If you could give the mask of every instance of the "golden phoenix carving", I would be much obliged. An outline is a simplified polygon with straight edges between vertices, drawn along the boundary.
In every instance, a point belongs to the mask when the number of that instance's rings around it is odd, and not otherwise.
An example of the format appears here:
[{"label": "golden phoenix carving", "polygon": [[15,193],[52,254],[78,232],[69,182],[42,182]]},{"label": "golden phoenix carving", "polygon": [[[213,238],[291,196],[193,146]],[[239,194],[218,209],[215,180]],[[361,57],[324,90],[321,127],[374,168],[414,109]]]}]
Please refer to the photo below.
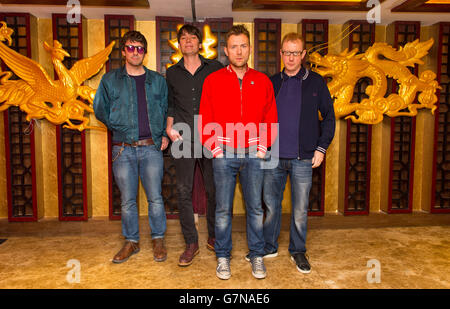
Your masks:
[{"label": "golden phoenix carving", "polygon": [[[331,95],[334,99],[334,106],[336,118],[350,119],[355,123],[376,124],[382,121],[385,114],[391,117],[400,116],[416,116],[418,109],[427,108],[434,114],[437,100],[436,89],[440,89],[435,73],[430,70],[423,71],[419,77],[413,75],[407,67],[413,67],[417,64],[423,64],[422,58],[426,55],[434,42],[432,38],[424,42],[417,40],[406,44],[397,50],[386,43],[374,43],[365,53],[357,54],[358,48],[349,52],[346,48],[341,54],[328,54],[322,57],[318,52],[313,52],[310,56],[310,61],[312,65],[312,69],[324,77],[329,77],[333,79],[327,84]],[[365,94],[369,97],[357,102],[351,102],[355,86],[359,79],[369,77],[372,84],[366,87]],[[387,83],[387,76],[396,80],[398,84],[398,93],[392,93],[386,99]],[[419,93],[417,103],[413,103],[418,93]]]},{"label": "golden phoenix carving", "polygon": [[[213,34],[209,25],[204,25],[203,30],[203,36],[202,47],[199,53],[202,56],[207,59],[215,59],[217,56],[217,52],[215,48],[218,42],[217,37]],[[183,56],[179,47],[178,41],[176,37],[168,41],[169,46],[175,51],[170,58],[173,63],[166,63],[166,69],[175,64],[180,60]],[[180,24],[177,27],[177,32],[184,25]]]},{"label": "golden phoenix carving", "polygon": [[[85,129],[106,129],[102,127],[89,126],[89,118],[85,116],[85,112],[94,113],[92,106],[96,90],[88,86],[82,85],[85,80],[98,73],[108,59],[113,47],[114,42],[108,45],[105,49],[93,56],[77,61],[69,71],[62,62],[64,58],[71,56],[62,47],[61,43],[55,40],[52,47],[44,41],[44,49],[51,54],[53,66],[59,79],[55,80],[51,79],[43,67],[38,63],[26,57],[7,47],[2,41],[6,40],[10,46],[13,30],[7,27],[6,23],[1,22],[0,35],[0,57],[9,68],[18,76],[21,80],[10,80],[12,72],[0,72],[0,111],[4,111],[11,106],[17,106],[27,114],[27,121],[44,118],[56,125],[65,124],[64,127],[81,131]],[[86,100],[88,104],[77,98],[79,97]]]}]

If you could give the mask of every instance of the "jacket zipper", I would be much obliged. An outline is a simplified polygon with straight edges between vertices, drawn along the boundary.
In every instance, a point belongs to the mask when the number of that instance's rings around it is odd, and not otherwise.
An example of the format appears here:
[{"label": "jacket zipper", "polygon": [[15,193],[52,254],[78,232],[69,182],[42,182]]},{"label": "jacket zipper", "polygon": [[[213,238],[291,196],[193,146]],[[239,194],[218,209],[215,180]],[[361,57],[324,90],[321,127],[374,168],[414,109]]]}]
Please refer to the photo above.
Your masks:
[{"label": "jacket zipper", "polygon": [[[241,122],[243,119],[243,109],[242,98],[242,94],[243,78],[242,81],[242,85],[240,82],[240,100],[241,116]],[[239,83],[239,80],[238,81]]]},{"label": "jacket zipper", "polygon": [[298,124],[298,155],[297,159],[300,160],[301,160],[300,155],[300,123],[301,111],[303,102],[302,95],[303,95],[302,88],[302,79],[300,79],[300,88],[301,92],[300,99],[300,105],[299,110],[300,112]]}]

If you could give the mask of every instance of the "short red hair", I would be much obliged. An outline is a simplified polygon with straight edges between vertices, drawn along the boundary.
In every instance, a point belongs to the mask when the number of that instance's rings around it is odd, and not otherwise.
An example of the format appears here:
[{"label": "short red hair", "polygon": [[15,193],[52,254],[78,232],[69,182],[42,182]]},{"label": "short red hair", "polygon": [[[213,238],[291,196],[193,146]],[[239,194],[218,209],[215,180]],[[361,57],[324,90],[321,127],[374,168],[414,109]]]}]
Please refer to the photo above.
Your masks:
[{"label": "short red hair", "polygon": [[303,36],[298,33],[292,32],[291,32],[287,34],[283,37],[281,44],[282,47],[284,43],[284,42],[289,41],[294,41],[299,40],[302,42],[302,46],[304,50],[305,48],[305,41],[303,37]]}]

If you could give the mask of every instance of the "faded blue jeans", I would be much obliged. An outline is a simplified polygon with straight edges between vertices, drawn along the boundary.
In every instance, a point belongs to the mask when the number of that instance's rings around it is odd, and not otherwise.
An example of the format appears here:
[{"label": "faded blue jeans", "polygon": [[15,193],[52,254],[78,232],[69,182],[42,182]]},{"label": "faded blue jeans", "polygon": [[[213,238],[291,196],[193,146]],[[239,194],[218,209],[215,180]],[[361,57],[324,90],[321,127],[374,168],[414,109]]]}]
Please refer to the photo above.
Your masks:
[{"label": "faded blue jeans", "polygon": [[312,159],[301,160],[295,159],[280,159],[277,167],[273,169],[269,169],[265,170],[263,195],[264,201],[267,207],[266,218],[264,224],[265,252],[268,253],[278,250],[278,238],[280,233],[282,205],[283,195],[288,175],[290,176],[292,205],[290,231],[289,252],[293,255],[300,253],[306,253],[307,219],[309,200],[309,195],[312,184]]},{"label": "faded blue jeans", "polygon": [[226,158],[231,154],[224,154],[225,158],[217,158],[213,159],[213,165],[214,179],[216,190],[216,205],[215,234],[216,238],[215,247],[216,256],[229,258],[232,248],[232,213],[234,196],[236,185],[236,177],[239,173],[239,179],[242,186],[243,195],[245,203],[247,218],[246,222],[247,240],[250,257],[260,256],[264,256],[263,216],[262,199],[262,194],[264,170],[261,167],[262,160],[258,158],[250,158],[247,153],[244,158]]},{"label": "faded blue jeans", "polygon": [[124,146],[124,150],[119,154],[121,147],[114,145],[112,148],[113,168],[113,172],[116,183],[121,193],[121,203],[122,233],[126,240],[134,242],[139,242],[139,215],[137,205],[137,198],[139,182],[140,178],[147,197],[148,205],[148,215],[152,239],[163,238],[166,230],[166,216],[161,189],[163,176],[163,153],[154,145],[134,147]]}]

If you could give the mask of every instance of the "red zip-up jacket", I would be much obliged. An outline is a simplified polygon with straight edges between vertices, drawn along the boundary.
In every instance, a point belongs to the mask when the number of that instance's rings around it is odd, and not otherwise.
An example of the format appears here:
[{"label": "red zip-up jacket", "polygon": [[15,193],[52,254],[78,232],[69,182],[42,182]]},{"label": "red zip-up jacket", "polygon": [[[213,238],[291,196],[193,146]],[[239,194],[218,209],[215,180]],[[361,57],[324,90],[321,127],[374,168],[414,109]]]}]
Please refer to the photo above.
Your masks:
[{"label": "red zip-up jacket", "polygon": [[275,140],[277,133],[277,116],[276,103],[272,83],[266,75],[248,67],[243,79],[241,88],[237,75],[229,65],[211,74],[205,79],[202,92],[198,125],[199,133],[202,144],[211,151],[214,157],[222,154],[225,145],[234,148],[247,148],[251,146],[257,146],[257,150],[265,153]]}]

